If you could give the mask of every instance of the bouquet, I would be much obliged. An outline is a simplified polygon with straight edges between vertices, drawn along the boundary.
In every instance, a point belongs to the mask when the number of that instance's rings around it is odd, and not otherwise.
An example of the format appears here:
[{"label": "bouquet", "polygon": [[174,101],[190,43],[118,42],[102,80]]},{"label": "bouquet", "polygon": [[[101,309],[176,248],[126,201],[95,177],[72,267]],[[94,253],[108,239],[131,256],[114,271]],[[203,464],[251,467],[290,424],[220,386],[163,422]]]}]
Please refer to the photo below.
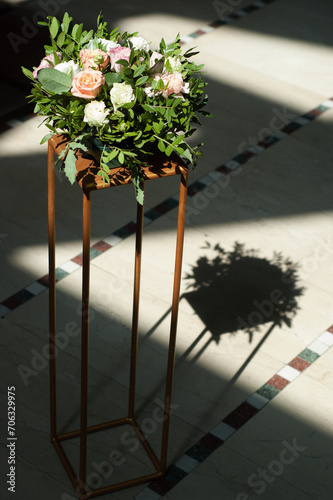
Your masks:
[{"label": "bouquet", "polygon": [[99,176],[107,183],[109,179],[108,175],[113,167],[123,165],[130,169],[137,200],[143,204],[143,193],[140,187],[141,165],[157,148],[168,157],[175,151],[186,163],[196,165],[198,156],[202,156],[201,143],[192,148],[187,140],[195,131],[194,125],[200,124],[197,113],[209,116],[203,109],[208,99],[203,90],[206,84],[201,77],[202,66],[189,61],[190,57],[198,53],[190,49],[182,55],[179,35],[173,43],[167,45],[162,38],[158,50],[152,50],[149,43],[137,33],[120,33],[117,28],[109,33],[101,13],[97,18],[97,32],[84,30],[82,24],[72,24],[73,19],[66,12],[61,23],[56,17],[48,16],[48,22],[39,22],[49,28],[51,44],[45,47],[45,56],[37,67],[32,71],[22,67],[23,72],[32,82],[30,101],[35,103],[35,113],[46,117],[43,122],[50,131],[41,141],[41,145],[55,134],[64,133],[68,139],[66,147],[57,160],[71,183],[75,182],[76,168],[76,150],[88,151],[95,147],[101,151]]}]

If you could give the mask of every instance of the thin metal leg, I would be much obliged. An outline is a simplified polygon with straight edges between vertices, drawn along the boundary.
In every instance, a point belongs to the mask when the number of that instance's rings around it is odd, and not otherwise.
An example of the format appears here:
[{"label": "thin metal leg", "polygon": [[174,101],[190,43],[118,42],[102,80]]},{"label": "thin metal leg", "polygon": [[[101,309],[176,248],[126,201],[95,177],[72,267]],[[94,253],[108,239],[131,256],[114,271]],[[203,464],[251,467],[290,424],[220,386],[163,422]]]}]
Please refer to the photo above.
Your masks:
[{"label": "thin metal leg", "polygon": [[178,316],[181,276],[184,235],[185,225],[185,215],[187,191],[188,173],[181,173],[180,191],[178,215],[176,252],[173,294],[172,304],[171,321],[169,345],[167,370],[164,409],[164,419],[162,435],[161,460],[161,471],[165,472],[166,466],[169,431],[170,417],[170,409],[175,359],[175,348]]},{"label": "thin metal leg", "polygon": [[82,283],[82,327],[81,350],[81,412],[80,435],[80,484],[84,485],[86,481],[87,442],[87,423],[88,401],[88,357],[89,335],[89,289],[90,267],[90,193],[88,194],[83,194],[83,260]]},{"label": "thin metal leg", "polygon": [[53,148],[48,143],[48,241],[49,263],[49,342],[50,364],[50,412],[51,434],[51,440],[54,441],[56,434],[56,357],[55,359],[56,349],[55,339],[56,331],[56,314],[55,291],[55,185],[54,162],[55,153]]},{"label": "thin metal leg", "polygon": [[[141,264],[142,241],[144,209],[143,205],[137,203],[136,241],[135,267],[134,284],[133,311],[132,322],[132,333],[131,356],[130,374],[129,397],[129,402],[128,415],[130,419],[134,419],[135,395],[136,369],[137,361],[138,339],[139,302],[140,292]],[[144,191],[144,182],[141,186]]]}]

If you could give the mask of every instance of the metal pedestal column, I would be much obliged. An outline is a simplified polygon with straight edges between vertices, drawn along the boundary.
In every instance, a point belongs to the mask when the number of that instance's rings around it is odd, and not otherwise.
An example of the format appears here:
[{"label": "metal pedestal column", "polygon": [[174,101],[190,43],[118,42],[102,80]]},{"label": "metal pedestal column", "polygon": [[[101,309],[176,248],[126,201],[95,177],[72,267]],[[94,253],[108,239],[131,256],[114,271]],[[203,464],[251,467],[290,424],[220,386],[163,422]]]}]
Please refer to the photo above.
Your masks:
[{"label": "metal pedestal column", "polygon": [[[134,418],[135,402],[136,368],[137,360],[140,287],[141,263],[141,256],[144,207],[137,203],[137,218],[133,308],[128,415],[123,418],[88,427],[88,363],[89,341],[89,286],[90,264],[90,222],[91,192],[83,192],[83,238],[82,303],[81,368],[81,406],[80,429],[62,434],[57,434],[56,415],[56,359],[54,355],[56,347],[56,314],[55,291],[55,213],[54,174],[53,166],[54,162],[54,149],[49,142],[48,163],[48,218],[49,228],[48,232],[49,250],[49,327],[50,357],[50,392],[51,414],[51,439],[81,500],[83,500],[114,491],[136,485],[145,483],[162,476],[166,470],[170,415],[170,409],[174,369],[176,337],[184,235],[188,170],[178,170],[174,173],[180,174],[180,190],[174,280],[172,303],[170,335],[169,344],[164,409],[164,418],[160,459],[157,458]],[[94,490],[88,490],[86,485],[87,439],[88,434],[125,424],[131,424],[156,469],[155,473],[150,474]],[[79,473],[76,474],[62,446],[62,441],[76,437],[80,437],[80,458]]]}]

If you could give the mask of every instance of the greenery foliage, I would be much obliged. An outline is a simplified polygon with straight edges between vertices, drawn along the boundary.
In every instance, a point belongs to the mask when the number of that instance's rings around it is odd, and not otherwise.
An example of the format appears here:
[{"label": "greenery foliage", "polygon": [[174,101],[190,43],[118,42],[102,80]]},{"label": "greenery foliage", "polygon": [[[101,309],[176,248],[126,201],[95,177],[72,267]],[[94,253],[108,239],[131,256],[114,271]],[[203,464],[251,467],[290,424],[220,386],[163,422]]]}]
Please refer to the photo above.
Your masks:
[{"label": "greenery foliage", "polygon": [[[32,72],[22,67],[23,72],[32,82],[30,101],[35,103],[35,112],[45,117],[44,123],[50,132],[42,138],[42,144],[55,134],[61,133],[69,135],[69,142],[62,156],[64,171],[72,184],[75,180],[75,150],[79,148],[85,151],[91,147],[91,138],[97,139],[102,145],[100,172],[104,182],[108,182],[110,170],[115,165],[126,165],[130,170],[138,201],[143,203],[143,194],[140,188],[140,165],[143,159],[152,154],[152,145],[169,157],[174,150],[188,164],[196,165],[198,157],[202,155],[200,148],[202,144],[192,147],[187,140],[200,124],[198,114],[210,116],[204,109],[208,99],[204,92],[205,83],[200,76],[203,65],[197,65],[188,59],[197,53],[190,49],[182,55],[179,36],[168,46],[162,38],[157,52],[151,50],[148,43],[135,44],[136,39],[145,40],[136,33],[120,33],[117,28],[109,32],[101,14],[97,20],[97,31],[85,31],[82,24],[73,24],[70,16],[66,12],[62,21],[50,16],[47,22],[39,23],[48,27],[50,34],[50,45],[45,46],[46,63]],[[102,73],[102,82],[97,95],[89,98],[73,95],[74,68],[61,69],[56,68],[61,62],[76,65],[76,75],[88,67],[83,65],[82,50],[88,49],[96,52],[91,70]],[[107,116],[100,123],[92,125],[87,122],[87,104],[92,101],[104,103]],[[115,106],[111,98],[111,90],[122,84],[131,88],[132,98]],[[116,61],[118,68],[111,64],[112,46],[128,48],[129,57]],[[175,74],[182,87],[180,93],[171,92],[172,78]],[[106,62],[96,53],[97,49],[108,55]]]}]

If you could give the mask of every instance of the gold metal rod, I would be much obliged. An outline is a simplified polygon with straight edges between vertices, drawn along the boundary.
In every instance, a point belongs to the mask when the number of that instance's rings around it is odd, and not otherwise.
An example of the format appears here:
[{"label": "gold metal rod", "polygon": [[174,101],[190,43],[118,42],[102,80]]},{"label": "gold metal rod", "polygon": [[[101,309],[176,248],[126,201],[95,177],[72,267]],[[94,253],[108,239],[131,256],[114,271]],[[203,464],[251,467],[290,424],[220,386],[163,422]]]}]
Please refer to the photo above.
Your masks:
[{"label": "gold metal rod", "polygon": [[147,475],[138,478],[125,481],[112,485],[101,488],[88,492],[87,491],[86,497],[87,499],[108,493],[131,487],[149,482],[162,476],[162,472],[158,472]]},{"label": "gold metal rod", "polygon": [[[128,416],[134,419],[135,397],[136,371],[137,363],[138,341],[139,306],[140,290],[141,266],[142,242],[143,228],[144,206],[137,202],[136,240],[135,266],[134,283],[133,310],[132,319],[132,330],[131,353],[130,372],[129,395]],[[142,182],[140,187],[144,190],[144,182]]]},{"label": "gold metal rod", "polygon": [[[87,427],[87,434],[105,430],[114,427],[127,424],[131,424],[133,422],[127,417],[99,424],[97,424],[93,426]],[[73,430],[75,431],[71,431],[57,435],[57,439],[60,441],[79,437],[82,431],[78,430]]]},{"label": "gold metal rod", "polygon": [[81,349],[81,409],[80,432],[80,478],[81,484],[85,484],[86,476],[87,446],[87,423],[88,401],[88,359],[89,337],[89,290],[90,268],[90,193],[83,193],[83,258],[82,281],[82,326]]},{"label": "gold metal rod", "polygon": [[141,430],[141,429],[138,424],[134,421],[133,422],[133,427],[151,460],[157,471],[161,471],[161,465],[159,461],[149,443],[144,435]]},{"label": "gold metal rod", "polygon": [[49,366],[50,386],[50,416],[51,440],[55,439],[56,433],[56,348],[56,311],[55,288],[55,185],[54,162],[55,153],[49,141],[48,146],[48,246],[49,268],[49,346],[50,362]]},{"label": "gold metal rod", "polygon": [[172,306],[168,358],[165,393],[164,416],[164,420],[162,434],[161,459],[161,470],[165,472],[167,460],[167,453],[169,432],[170,416],[170,408],[172,392],[175,358],[175,348],[178,316],[181,276],[182,261],[184,237],[185,225],[185,216],[187,192],[188,172],[181,174],[179,203],[178,216],[176,250],[174,280]]},{"label": "gold metal rod", "polygon": [[54,440],[53,443],[60,458],[66,470],[71,481],[75,488],[77,487],[77,479],[73,468],[67,456],[60,443],[56,440]]}]

